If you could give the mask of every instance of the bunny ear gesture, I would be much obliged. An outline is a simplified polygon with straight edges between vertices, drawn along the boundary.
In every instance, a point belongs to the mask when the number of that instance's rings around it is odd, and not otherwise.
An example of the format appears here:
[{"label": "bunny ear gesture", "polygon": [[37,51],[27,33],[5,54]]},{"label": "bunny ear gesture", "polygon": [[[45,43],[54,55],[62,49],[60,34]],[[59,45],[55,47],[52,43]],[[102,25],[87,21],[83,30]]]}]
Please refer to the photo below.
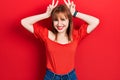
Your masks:
[{"label": "bunny ear gesture", "polygon": [[68,0],[68,2],[65,0],[64,0],[65,4],[69,7],[71,3],[70,0]]},{"label": "bunny ear gesture", "polygon": [[53,9],[57,6],[59,1],[57,0],[55,4],[55,2],[56,1],[52,0],[52,4],[48,4],[50,5],[47,7],[46,13],[50,16],[51,13]]},{"label": "bunny ear gesture", "polygon": [[52,5],[50,6],[56,7],[58,4],[58,0],[57,1],[55,4],[54,0],[52,0]]},{"label": "bunny ear gesture", "polygon": [[67,0],[69,1],[64,0],[64,2],[70,10],[71,14],[73,15],[75,11],[75,5],[73,1]]}]

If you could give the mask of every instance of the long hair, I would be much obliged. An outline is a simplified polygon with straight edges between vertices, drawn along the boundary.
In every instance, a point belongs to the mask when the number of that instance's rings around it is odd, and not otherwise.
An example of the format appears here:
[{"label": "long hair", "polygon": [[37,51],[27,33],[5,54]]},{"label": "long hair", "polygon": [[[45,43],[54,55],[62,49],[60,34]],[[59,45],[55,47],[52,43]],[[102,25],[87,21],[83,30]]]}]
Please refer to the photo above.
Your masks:
[{"label": "long hair", "polygon": [[64,14],[67,19],[68,17],[69,21],[69,22],[67,30],[68,40],[71,41],[72,39],[72,32],[73,28],[72,15],[69,9],[66,5],[58,5],[58,6],[54,8],[51,14],[52,20],[52,31],[55,35],[56,33],[56,38],[57,40],[57,35],[58,31],[54,28],[53,21],[57,18],[56,14],[60,13],[60,12]]}]

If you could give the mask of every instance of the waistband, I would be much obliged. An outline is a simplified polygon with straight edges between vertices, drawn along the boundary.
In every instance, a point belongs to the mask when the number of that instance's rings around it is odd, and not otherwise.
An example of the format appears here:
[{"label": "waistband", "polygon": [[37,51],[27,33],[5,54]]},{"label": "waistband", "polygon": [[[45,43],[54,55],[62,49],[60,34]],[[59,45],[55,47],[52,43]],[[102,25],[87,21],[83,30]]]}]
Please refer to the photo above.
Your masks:
[{"label": "waistband", "polygon": [[73,75],[75,75],[75,69],[72,70],[66,74],[57,74],[53,72],[48,69],[47,68],[46,75],[47,76],[51,78],[58,78],[56,79],[60,78],[58,79],[64,78],[68,78]]}]

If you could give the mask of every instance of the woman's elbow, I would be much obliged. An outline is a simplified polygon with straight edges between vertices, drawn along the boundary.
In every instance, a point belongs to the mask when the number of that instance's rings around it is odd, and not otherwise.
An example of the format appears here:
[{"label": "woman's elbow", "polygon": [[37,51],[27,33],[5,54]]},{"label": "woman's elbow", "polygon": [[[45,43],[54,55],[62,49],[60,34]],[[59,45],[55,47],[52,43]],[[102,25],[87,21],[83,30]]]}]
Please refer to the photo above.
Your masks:
[{"label": "woman's elbow", "polygon": [[23,19],[21,20],[21,24],[24,28],[33,33],[34,29],[33,31],[33,26],[34,25],[30,24],[29,23],[27,20]]},{"label": "woman's elbow", "polygon": [[21,21],[21,25],[26,28],[28,28],[30,24],[28,22],[26,19],[22,19]]},{"label": "woman's elbow", "polygon": [[89,25],[87,29],[87,32],[90,33],[91,32],[99,25],[100,21],[97,17],[95,20],[94,18],[94,21],[90,24]]},{"label": "woman's elbow", "polygon": [[26,23],[25,19],[22,19],[21,21],[21,25],[24,27]]},{"label": "woman's elbow", "polygon": [[100,22],[100,21],[97,17],[94,23],[97,27],[98,26]]},{"label": "woman's elbow", "polygon": [[99,25],[100,21],[98,18],[96,18],[93,24],[93,29],[94,29]]}]

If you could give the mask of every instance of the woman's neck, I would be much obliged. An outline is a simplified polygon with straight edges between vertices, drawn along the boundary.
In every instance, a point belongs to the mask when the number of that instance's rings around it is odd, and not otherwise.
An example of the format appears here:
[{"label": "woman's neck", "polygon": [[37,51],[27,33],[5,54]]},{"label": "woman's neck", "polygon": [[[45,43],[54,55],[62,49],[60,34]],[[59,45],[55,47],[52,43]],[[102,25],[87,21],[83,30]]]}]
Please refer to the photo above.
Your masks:
[{"label": "woman's neck", "polygon": [[68,37],[67,33],[57,33],[57,37]]},{"label": "woman's neck", "polygon": [[55,41],[61,43],[66,44],[64,43],[69,43],[68,36],[66,33],[58,33]]}]

